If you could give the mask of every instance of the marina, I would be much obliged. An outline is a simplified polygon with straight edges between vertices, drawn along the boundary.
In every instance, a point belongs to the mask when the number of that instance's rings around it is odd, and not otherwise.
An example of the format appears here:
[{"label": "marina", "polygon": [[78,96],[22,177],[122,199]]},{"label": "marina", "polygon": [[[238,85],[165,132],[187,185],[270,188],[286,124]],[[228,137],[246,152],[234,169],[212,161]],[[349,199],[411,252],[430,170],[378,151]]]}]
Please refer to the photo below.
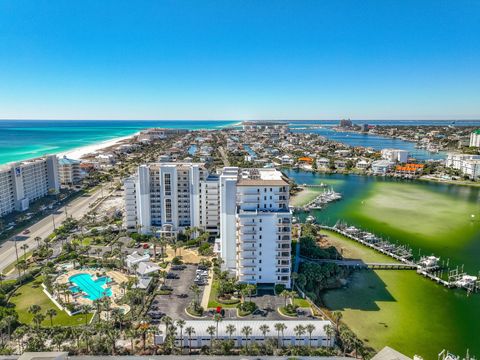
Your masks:
[{"label": "marina", "polygon": [[[468,294],[480,291],[480,277],[468,274],[463,271],[463,268],[447,269],[447,280],[443,277],[446,264],[440,264],[440,258],[433,255],[421,257],[418,261],[414,261],[411,249],[403,245],[395,245],[373,234],[338,221],[334,226],[320,225],[320,228],[333,231],[372,249],[403,263],[409,269],[416,269],[417,273],[435,282],[448,288],[457,288],[466,290]],[[344,263],[345,266],[353,266],[374,268],[374,264],[370,264],[361,263],[353,264]],[[383,265],[385,269],[385,264],[376,264],[380,267]],[[339,265],[343,265],[340,261]]]},{"label": "marina", "polygon": [[[342,199],[342,195],[338,192],[334,191],[332,187],[327,188],[312,200],[303,206],[291,207],[293,211],[301,211],[308,212],[311,210],[319,210],[323,208],[328,204]],[[325,188],[327,186],[322,183],[316,186]]]}]

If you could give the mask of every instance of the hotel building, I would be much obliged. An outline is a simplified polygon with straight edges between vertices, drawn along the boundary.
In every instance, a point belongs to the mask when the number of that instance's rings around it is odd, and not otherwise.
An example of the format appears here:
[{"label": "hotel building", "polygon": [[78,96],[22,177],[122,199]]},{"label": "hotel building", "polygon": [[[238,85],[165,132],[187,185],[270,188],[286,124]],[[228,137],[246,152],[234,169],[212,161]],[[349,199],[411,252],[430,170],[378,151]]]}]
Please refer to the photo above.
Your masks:
[{"label": "hotel building", "polygon": [[223,260],[223,267],[236,275],[239,281],[253,283],[284,284],[290,287],[291,227],[291,213],[289,209],[289,184],[280,171],[273,169],[242,169],[235,167],[225,167],[217,174],[209,174],[202,163],[157,163],[140,166],[136,175],[125,180],[125,224],[128,230],[173,236],[187,227],[197,227],[209,232],[215,237],[219,236],[215,244],[215,250]]},{"label": "hotel building", "polygon": [[0,167],[0,217],[15,211],[26,211],[29,207],[30,203],[51,193],[57,193],[59,190],[59,184],[58,161],[55,155],[51,155],[21,162],[11,163]]}]

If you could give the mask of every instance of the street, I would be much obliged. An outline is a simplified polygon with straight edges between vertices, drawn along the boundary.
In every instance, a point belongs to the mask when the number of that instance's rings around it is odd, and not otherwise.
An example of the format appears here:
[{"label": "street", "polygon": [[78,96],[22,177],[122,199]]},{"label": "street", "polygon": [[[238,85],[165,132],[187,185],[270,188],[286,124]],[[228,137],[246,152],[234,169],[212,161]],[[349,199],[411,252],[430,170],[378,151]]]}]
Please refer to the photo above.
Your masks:
[{"label": "street", "polygon": [[[19,248],[24,244],[28,244],[28,252],[38,247],[34,237],[40,237],[42,240],[49,236],[54,230],[52,215],[50,215],[29,227],[30,233],[26,235],[19,233],[0,245],[0,272],[16,260],[15,243],[15,238],[18,238],[17,247],[18,245],[19,257],[24,253]],[[74,200],[66,205],[68,216],[77,219],[79,219],[90,210],[89,205],[91,204],[101,197],[102,189],[99,188],[91,194],[86,194]],[[65,210],[65,205],[56,211],[53,215],[55,226],[60,226],[66,217]],[[111,184],[103,185],[104,188]]]}]

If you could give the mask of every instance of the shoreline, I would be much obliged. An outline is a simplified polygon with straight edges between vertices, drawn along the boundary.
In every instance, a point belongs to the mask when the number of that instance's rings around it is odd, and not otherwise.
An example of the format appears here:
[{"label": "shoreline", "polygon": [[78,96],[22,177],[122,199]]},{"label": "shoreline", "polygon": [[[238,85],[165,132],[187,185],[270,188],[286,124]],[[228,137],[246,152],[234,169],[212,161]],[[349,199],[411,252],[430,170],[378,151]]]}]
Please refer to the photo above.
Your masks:
[{"label": "shoreline", "polygon": [[125,136],[103,141],[89,145],[79,147],[68,150],[63,152],[57,153],[57,157],[61,158],[65,156],[71,159],[80,160],[87,155],[94,154],[98,154],[98,152],[107,148],[118,145],[122,142],[132,139],[140,133],[140,131],[131,135]]}]

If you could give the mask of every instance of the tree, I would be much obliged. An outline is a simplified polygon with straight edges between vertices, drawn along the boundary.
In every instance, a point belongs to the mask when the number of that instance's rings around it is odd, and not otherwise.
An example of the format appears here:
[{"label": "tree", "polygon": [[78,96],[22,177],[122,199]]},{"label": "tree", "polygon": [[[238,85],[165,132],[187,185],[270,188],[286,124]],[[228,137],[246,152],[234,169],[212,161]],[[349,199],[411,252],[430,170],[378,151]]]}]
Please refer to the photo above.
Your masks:
[{"label": "tree", "polygon": [[206,330],[207,332],[210,336],[210,348],[212,348],[213,339],[213,335],[215,335],[216,331],[216,330],[215,326],[208,326]]},{"label": "tree", "polygon": [[186,322],[184,320],[180,319],[176,321],[176,325],[180,328],[180,337],[181,349],[183,349],[183,327],[185,326]]},{"label": "tree", "polygon": [[274,327],[277,332],[277,341],[278,347],[280,344],[280,332],[282,335],[282,348],[283,346],[283,334],[285,329],[286,331],[287,326],[283,323],[276,323],[275,322]]},{"label": "tree", "polygon": [[[301,336],[305,334],[305,328],[304,326],[299,324],[300,325],[296,325],[293,330],[295,334],[296,338],[296,339],[301,337]],[[296,341],[295,342],[296,344]]]},{"label": "tree", "polygon": [[335,332],[335,330],[331,324],[328,324],[324,326],[324,330],[326,335],[327,335],[329,343],[330,343],[331,339],[335,337],[336,330]]},{"label": "tree", "polygon": [[266,335],[269,331],[270,333],[270,327],[268,325],[264,324],[260,326],[259,329],[262,333],[264,337],[264,341],[266,337]]},{"label": "tree", "polygon": [[309,346],[311,347],[312,336],[313,330],[314,332],[316,328],[315,325],[314,325],[310,323],[305,326],[305,330],[308,332],[309,336]]},{"label": "tree", "polygon": [[38,304],[34,304],[30,306],[28,312],[34,315],[39,313],[41,310],[41,306],[37,305]]},{"label": "tree", "polygon": [[229,336],[229,340],[231,340],[231,338],[234,332],[236,332],[236,327],[232,324],[228,324],[226,327],[226,331]]},{"label": "tree", "polygon": [[195,329],[192,327],[190,326],[186,328],[185,331],[189,338],[189,353],[191,353],[191,352],[192,344],[191,346],[192,337],[195,333]]},{"label": "tree", "polygon": [[222,320],[222,316],[220,314],[216,313],[213,317],[213,319],[216,324],[216,337],[218,340],[218,330],[219,322],[223,321]]},{"label": "tree", "polygon": [[287,302],[290,297],[290,292],[287,290],[283,290],[280,294],[280,296],[284,298],[285,300],[285,306],[284,304],[285,308],[287,306]]},{"label": "tree", "polygon": [[339,330],[339,327],[341,320],[343,316],[343,314],[339,311],[334,311],[332,314],[332,318],[334,323],[336,327],[336,331],[338,334]]},{"label": "tree", "polygon": [[249,337],[252,333],[252,328],[249,326],[245,326],[241,329],[241,333],[245,335],[246,339],[246,350],[248,353],[248,345]]},{"label": "tree", "polygon": [[50,318],[50,323],[52,327],[53,325],[53,317],[57,316],[57,311],[55,309],[51,308],[46,311],[46,315]]}]

